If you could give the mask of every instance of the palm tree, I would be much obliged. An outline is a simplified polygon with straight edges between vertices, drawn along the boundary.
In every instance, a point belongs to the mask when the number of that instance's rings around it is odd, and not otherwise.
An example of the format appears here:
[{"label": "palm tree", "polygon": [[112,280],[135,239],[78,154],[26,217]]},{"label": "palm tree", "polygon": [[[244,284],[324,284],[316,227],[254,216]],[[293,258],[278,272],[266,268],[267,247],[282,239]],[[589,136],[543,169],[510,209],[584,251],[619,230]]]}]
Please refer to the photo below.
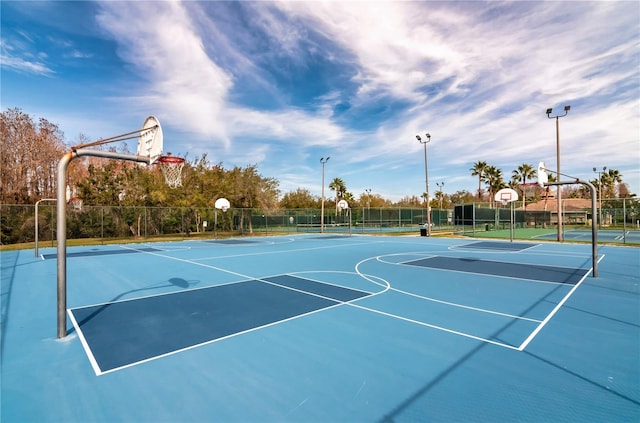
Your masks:
[{"label": "palm tree", "polygon": [[503,179],[502,170],[497,168],[494,166],[488,166],[484,172],[484,181],[487,186],[489,192],[490,200],[490,207],[493,203],[493,197],[495,193],[506,186],[506,185]]},{"label": "palm tree", "polygon": [[479,161],[473,164],[475,165],[470,169],[472,176],[478,176],[478,200],[481,200],[482,191],[481,184],[484,178],[484,174],[488,167],[487,163],[483,161]]},{"label": "palm tree", "polygon": [[616,185],[622,182],[622,174],[617,170],[613,169],[609,169],[606,174],[602,174],[603,183],[603,187],[606,189],[608,197],[617,197],[616,189]]},{"label": "palm tree", "polygon": [[521,182],[522,196],[522,200],[523,208],[526,212],[526,183],[528,179],[531,180],[535,176],[536,172],[532,165],[524,163],[522,165],[518,166],[518,168],[512,172],[512,180],[516,182]]},{"label": "palm tree", "polygon": [[332,180],[332,181],[329,185],[329,189],[336,192],[335,201],[335,212],[337,217],[338,211],[338,203],[341,198],[347,194],[347,190],[345,182],[341,178],[337,177]]}]

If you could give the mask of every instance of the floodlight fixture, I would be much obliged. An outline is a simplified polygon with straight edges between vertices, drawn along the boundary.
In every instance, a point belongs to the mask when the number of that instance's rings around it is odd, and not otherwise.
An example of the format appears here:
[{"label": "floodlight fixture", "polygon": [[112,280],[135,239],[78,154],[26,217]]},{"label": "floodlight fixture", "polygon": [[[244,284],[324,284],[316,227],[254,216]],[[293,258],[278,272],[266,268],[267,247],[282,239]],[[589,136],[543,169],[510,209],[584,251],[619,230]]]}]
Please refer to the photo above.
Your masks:
[{"label": "floodlight fixture", "polygon": [[553,118],[557,119],[557,118],[566,116],[571,108],[571,106],[570,105],[566,105],[565,107],[564,105],[564,114],[555,116],[551,116],[552,110],[554,109],[550,108],[546,109],[546,113],[548,117],[548,118],[553,119]]}]

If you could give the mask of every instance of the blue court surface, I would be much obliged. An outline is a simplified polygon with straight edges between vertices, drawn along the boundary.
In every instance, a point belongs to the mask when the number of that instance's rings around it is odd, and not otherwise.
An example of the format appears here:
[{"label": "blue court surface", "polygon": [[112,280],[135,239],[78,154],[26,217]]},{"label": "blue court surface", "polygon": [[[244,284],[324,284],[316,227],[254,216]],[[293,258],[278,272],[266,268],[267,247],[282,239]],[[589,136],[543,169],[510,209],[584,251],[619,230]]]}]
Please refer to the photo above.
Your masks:
[{"label": "blue court surface", "polygon": [[[618,230],[606,229],[604,230],[597,230],[597,236],[599,241],[604,243],[609,242],[623,243],[636,244],[640,244],[640,230]],[[567,241],[575,241],[584,242],[591,241],[592,237],[592,230],[588,229],[571,229],[563,231],[563,238]],[[535,238],[543,240],[553,240],[557,239],[557,233],[552,233],[538,236]]]},{"label": "blue court surface", "polygon": [[80,247],[67,249],[67,337],[56,338],[56,250],[47,247],[37,258],[32,250],[2,252],[2,337],[1,422],[476,422],[640,422],[640,248],[600,245],[597,255],[598,277],[593,277],[591,246],[586,244],[385,236],[308,234],[291,236]]}]

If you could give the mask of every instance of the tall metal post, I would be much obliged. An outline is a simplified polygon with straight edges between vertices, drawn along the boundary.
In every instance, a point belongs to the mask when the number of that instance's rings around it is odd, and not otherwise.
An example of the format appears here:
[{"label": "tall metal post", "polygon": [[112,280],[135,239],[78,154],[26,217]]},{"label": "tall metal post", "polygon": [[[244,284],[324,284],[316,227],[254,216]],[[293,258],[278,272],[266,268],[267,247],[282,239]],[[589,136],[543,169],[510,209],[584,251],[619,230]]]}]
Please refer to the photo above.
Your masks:
[{"label": "tall metal post", "polygon": [[[555,118],[556,122],[556,145],[557,165],[557,169],[556,173],[557,177],[557,181],[560,181],[561,170],[560,149],[559,120],[559,118],[567,115],[570,108],[569,104],[568,106],[564,106],[564,114],[562,115],[550,116],[552,108],[547,109],[546,113],[549,119]],[[561,187],[562,186],[558,185],[557,190],[557,217],[558,221],[557,230],[557,240],[562,243],[563,240],[563,224],[562,201],[562,196]]]},{"label": "tall metal post", "polygon": [[423,142],[420,136],[416,134],[416,137],[421,144],[423,144],[424,148],[425,173],[425,179],[426,193],[425,191],[426,198],[427,220],[427,236],[431,237],[431,222],[430,199],[429,191],[428,174],[427,146],[426,144],[430,142],[431,136],[428,132],[426,135],[426,140]]},{"label": "tall metal post", "polygon": [[593,171],[598,174],[598,196],[599,202],[598,200],[599,205],[598,224],[599,228],[602,228],[602,175],[606,170],[606,166],[603,166],[603,167],[602,171],[597,171],[596,167],[593,168]]},{"label": "tall metal post", "polygon": [[[558,186],[557,193],[557,216],[558,220],[557,231],[557,239],[559,242],[563,241],[563,222],[562,199],[562,191],[561,186]],[[556,136],[557,170],[557,180],[560,181],[560,146],[559,123],[559,118],[560,117],[556,116]]]},{"label": "tall metal post", "polygon": [[322,165],[322,178],[321,199],[321,227],[320,232],[324,234],[324,205],[325,201],[324,188],[325,185],[324,180],[324,172],[325,164],[330,158],[331,157],[327,157],[325,158],[321,158],[320,161]]},{"label": "tall metal post", "polygon": [[34,240],[35,244],[34,249],[35,257],[38,257],[39,241],[39,214],[38,209],[39,203],[43,202],[44,201],[56,201],[56,199],[50,199],[47,198],[39,200],[35,203],[35,218],[34,223],[35,229]]},{"label": "tall metal post", "polygon": [[[552,183],[546,183],[545,186],[558,186],[577,183],[584,185],[590,190],[592,200],[591,202],[592,216],[595,216],[597,212],[596,201],[596,188],[590,182],[581,180],[576,177],[575,181],[560,181]],[[598,277],[598,259],[597,255],[598,245],[598,234],[597,225],[594,218],[592,221],[592,277]]]}]

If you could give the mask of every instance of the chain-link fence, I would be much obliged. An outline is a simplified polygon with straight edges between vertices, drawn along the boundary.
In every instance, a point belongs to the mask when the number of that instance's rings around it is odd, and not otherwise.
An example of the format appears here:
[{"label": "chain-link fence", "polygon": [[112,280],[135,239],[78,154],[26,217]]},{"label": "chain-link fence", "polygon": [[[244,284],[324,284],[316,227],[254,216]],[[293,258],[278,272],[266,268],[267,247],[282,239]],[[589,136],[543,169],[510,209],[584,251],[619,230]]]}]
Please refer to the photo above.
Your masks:
[{"label": "chain-link fence", "polygon": [[[230,209],[225,212],[213,208],[179,207],[145,207],[99,206],[67,207],[67,239],[90,239],[98,243],[114,240],[119,241],[171,238],[235,236],[281,233],[317,232],[362,233],[409,233],[418,234],[426,221],[426,209],[395,207],[377,208],[361,207],[337,211],[331,204],[324,209],[324,222],[321,221],[322,210],[318,209],[280,209],[272,210],[250,209]],[[506,206],[474,203],[455,206],[452,210],[431,209],[431,217],[434,233],[447,232],[462,234],[473,234],[478,232],[508,229],[510,225],[510,207]],[[35,205],[1,205],[0,209],[1,241],[2,245],[33,242],[35,238]],[[608,199],[598,203],[597,223],[601,229],[635,230],[640,229],[640,199]],[[530,211],[514,210],[514,227],[519,228],[554,228],[557,223],[557,213],[553,211]],[[55,202],[38,205],[38,238],[42,245],[53,245],[56,238],[56,207]],[[578,227],[591,227],[591,208],[563,213],[564,225]]]},{"label": "chain-link fence", "polygon": [[[168,237],[202,237],[255,235],[277,233],[318,232],[322,230],[326,232],[372,233],[381,232],[410,232],[419,233],[420,226],[426,222],[426,210],[418,208],[357,208],[335,211],[332,206],[324,209],[324,222],[320,221],[323,212],[319,209],[284,209],[270,210],[234,208],[223,212],[214,208],[164,207],[85,206],[76,208],[69,205],[67,209],[67,239],[93,239],[101,242],[108,240],[146,239]],[[35,207],[31,205],[1,205],[0,210],[2,245],[31,242],[35,241]],[[56,240],[56,227],[57,213],[55,202],[38,205],[38,240],[44,244]],[[434,227],[443,229],[451,226],[452,210],[432,210],[432,220]]]},{"label": "chain-link fence", "polygon": [[[472,204],[456,205],[453,211],[453,221],[454,233],[465,235],[475,234],[480,232],[509,230],[511,223],[511,209],[509,205],[482,203],[470,203]],[[620,231],[623,236],[615,237],[612,241],[636,243],[635,239],[639,237],[640,225],[640,200],[635,198],[625,198],[623,199],[604,199],[596,203],[596,212],[595,221],[598,229],[605,231]],[[558,214],[555,207],[551,210],[530,210],[514,209],[513,214],[513,222],[514,228],[525,229],[550,229],[557,228]],[[562,218],[563,226],[567,229],[590,229],[594,218],[592,207],[577,207],[569,205],[576,199],[565,199],[562,206]],[[624,236],[628,234],[635,235],[630,237]]]}]

